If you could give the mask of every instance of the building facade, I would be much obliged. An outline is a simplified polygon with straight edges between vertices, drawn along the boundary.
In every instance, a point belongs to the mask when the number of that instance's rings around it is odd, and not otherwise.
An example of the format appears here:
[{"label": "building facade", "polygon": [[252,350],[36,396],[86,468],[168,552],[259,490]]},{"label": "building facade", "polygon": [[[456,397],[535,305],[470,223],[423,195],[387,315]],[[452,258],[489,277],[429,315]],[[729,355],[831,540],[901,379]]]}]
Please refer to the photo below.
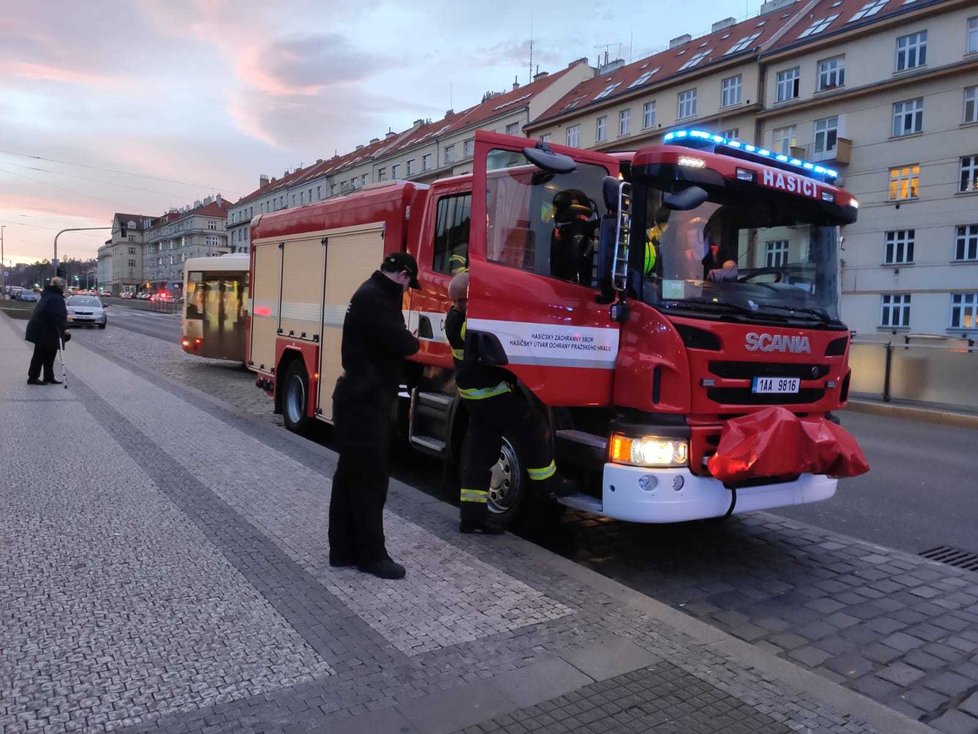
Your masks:
[{"label": "building facade", "polygon": [[137,290],[143,280],[143,247],[146,228],[151,225],[152,219],[145,215],[117,213],[113,217],[111,238],[98,250],[98,269],[100,286],[115,295],[128,291],[133,292]]},{"label": "building facade", "polygon": [[183,264],[188,258],[221,255],[230,251],[226,226],[229,204],[218,194],[215,198],[208,198],[182,210],[173,210],[155,220],[145,231],[144,268],[146,287],[156,290],[182,291],[184,269]]}]

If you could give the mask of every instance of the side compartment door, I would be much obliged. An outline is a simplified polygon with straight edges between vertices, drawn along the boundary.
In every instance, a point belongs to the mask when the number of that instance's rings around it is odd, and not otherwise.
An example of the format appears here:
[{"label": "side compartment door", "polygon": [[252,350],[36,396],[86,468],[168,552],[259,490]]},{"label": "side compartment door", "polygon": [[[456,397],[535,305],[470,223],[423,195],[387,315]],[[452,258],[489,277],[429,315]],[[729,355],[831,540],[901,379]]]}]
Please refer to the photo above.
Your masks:
[{"label": "side compartment door", "polygon": [[257,240],[252,244],[254,255],[254,281],[251,285],[253,297],[249,367],[258,370],[271,373],[275,365],[275,343],[280,321],[283,246],[279,240]]},{"label": "side compartment door", "polygon": [[378,267],[384,256],[384,222],[376,222],[368,224],[326,231],[326,266],[323,287],[323,303],[321,329],[322,345],[320,352],[317,417],[332,422],[332,393],[337,379],[342,373],[341,352],[342,330],[345,315],[352,296],[359,287]]},{"label": "side compartment door", "polygon": [[324,250],[325,232],[304,233],[301,237],[286,240],[284,244],[281,311],[281,317],[278,328],[278,335],[297,340],[319,342],[321,335],[321,304],[325,254]]}]

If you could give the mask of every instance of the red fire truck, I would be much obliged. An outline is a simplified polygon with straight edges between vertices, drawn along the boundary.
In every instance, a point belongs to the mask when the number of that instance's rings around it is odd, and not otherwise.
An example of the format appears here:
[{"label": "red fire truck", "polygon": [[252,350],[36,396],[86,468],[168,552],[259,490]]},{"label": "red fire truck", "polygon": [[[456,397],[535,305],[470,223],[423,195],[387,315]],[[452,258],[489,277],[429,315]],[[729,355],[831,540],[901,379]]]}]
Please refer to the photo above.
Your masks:
[{"label": "red fire truck", "polygon": [[[776,405],[818,428],[847,400],[849,332],[839,318],[838,227],[856,221],[857,201],[834,183],[832,170],[701,131],[678,131],[631,155],[609,155],[492,133],[476,133],[472,173],[430,183],[391,182],[336,199],[256,217],[252,227],[252,312],[247,362],[291,430],[302,431],[311,421],[331,421],[331,394],[340,370],[340,331],[351,294],[389,252],[409,250],[419,261],[421,290],[404,295],[404,317],[423,345],[406,364],[397,415],[392,417],[415,449],[456,463],[466,422],[453,382],[451,351],[444,333],[448,283],[460,266],[470,270],[467,355],[506,368],[521,395],[554,430],[558,471],[578,481],[580,492],[561,503],[632,522],[674,522],[824,500],[835,494],[837,478],[793,459],[795,449],[766,440],[757,444],[761,462],[736,480],[714,476],[709,465],[727,425]],[[490,509],[511,521],[533,506],[519,448],[506,438],[493,473]],[[778,455],[778,474],[765,475],[763,458]]]}]

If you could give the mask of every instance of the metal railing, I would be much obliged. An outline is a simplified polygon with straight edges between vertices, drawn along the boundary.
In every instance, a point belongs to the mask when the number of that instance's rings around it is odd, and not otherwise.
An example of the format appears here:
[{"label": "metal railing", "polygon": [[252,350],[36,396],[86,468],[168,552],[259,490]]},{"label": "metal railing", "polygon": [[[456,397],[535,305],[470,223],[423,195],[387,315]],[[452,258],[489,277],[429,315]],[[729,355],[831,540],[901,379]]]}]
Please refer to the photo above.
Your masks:
[{"label": "metal railing", "polygon": [[978,347],[973,338],[958,338],[930,335],[913,335],[907,334],[885,342],[853,339],[850,351],[850,365],[852,369],[850,392],[851,397],[866,396],[886,402],[897,401],[909,401],[927,404],[935,408],[950,407],[978,412]]},{"label": "metal railing", "polygon": [[163,300],[165,299],[159,299],[155,300],[151,300],[150,305],[152,311],[160,313],[173,314],[182,312],[182,304],[173,299]]}]

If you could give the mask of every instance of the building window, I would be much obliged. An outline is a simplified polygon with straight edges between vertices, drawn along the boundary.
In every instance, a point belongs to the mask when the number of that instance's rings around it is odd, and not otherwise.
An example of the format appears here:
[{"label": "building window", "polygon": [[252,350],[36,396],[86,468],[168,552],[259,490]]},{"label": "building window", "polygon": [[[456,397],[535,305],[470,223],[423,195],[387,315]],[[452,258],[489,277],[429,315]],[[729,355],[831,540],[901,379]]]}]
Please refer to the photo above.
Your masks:
[{"label": "building window", "polygon": [[416,162],[416,159],[408,159],[405,164],[405,175],[409,176],[413,175],[416,171],[414,170]]},{"label": "building window", "polygon": [[605,87],[600,93],[595,96],[594,101],[596,101],[608,96],[616,90],[618,86],[620,86],[621,82],[615,82]]},{"label": "building window", "polygon": [[903,230],[889,231],[885,233],[885,240],[884,263],[889,265],[892,264],[907,264],[913,262],[913,254],[915,239],[915,230]]},{"label": "building window", "polygon": [[391,176],[393,180],[399,179],[400,175],[400,164],[391,164]]},{"label": "building window", "polygon": [[552,134],[548,133],[544,134],[542,134],[539,138],[540,142],[550,142],[552,139]]},{"label": "building window", "polygon": [[896,43],[896,71],[899,72],[919,67],[926,64],[926,53],[927,31],[921,31],[916,33],[898,37]]},{"label": "building window", "polygon": [[128,260],[128,265],[130,268],[134,268],[136,266],[136,262],[133,258]]},{"label": "building window", "polygon": [[922,132],[923,104],[923,98],[916,99],[899,102],[893,105],[893,114],[892,135],[895,137],[913,134]]},{"label": "building window", "polygon": [[789,155],[792,147],[796,146],[796,127],[792,125],[773,130],[773,150],[778,153]]},{"label": "building window", "polygon": [[886,4],[887,0],[872,0],[867,3],[846,22],[851,22],[874,15]]},{"label": "building window", "polygon": [[696,88],[678,93],[678,98],[677,119],[682,119],[696,116],[697,110],[697,99]]},{"label": "building window", "polygon": [[387,173],[386,168],[383,167],[378,169],[377,178],[378,176],[378,181],[385,181],[387,178]]},{"label": "building window", "polygon": [[136,240],[135,235],[128,235],[127,238],[127,240],[131,242],[135,242]]},{"label": "building window", "polygon": [[725,130],[720,133],[721,136],[728,139],[735,139],[739,137],[739,128],[733,128]]},{"label": "building window", "polygon": [[463,158],[467,159],[473,157],[474,151],[474,140],[475,139],[471,138],[463,141]]},{"label": "building window", "polygon": [[131,255],[135,255],[136,253],[136,248],[134,247],[128,247],[128,254]]},{"label": "building window", "polygon": [[913,199],[917,197],[918,193],[920,164],[907,165],[889,169],[889,201]]},{"label": "building window", "polygon": [[519,122],[515,122],[506,125],[505,130],[506,134],[511,135],[519,135]]},{"label": "building window", "polygon": [[885,294],[881,296],[881,319],[880,323],[881,327],[903,328],[909,327],[910,323],[911,294]]},{"label": "building window", "polygon": [[800,67],[794,67],[777,73],[777,102],[784,102],[798,97],[800,89]]},{"label": "building window", "polygon": [[[321,200],[322,199],[321,190],[321,185],[317,185],[316,188],[316,197],[317,201]],[[366,173],[364,176],[364,182],[366,182]]]},{"label": "building window", "polygon": [[963,329],[974,330],[978,324],[978,292],[951,294],[951,311],[950,328],[955,329]]},{"label": "building window", "polygon": [[619,111],[619,125],[618,136],[625,136],[629,134],[630,128],[630,109],[624,109]]},{"label": "building window", "polygon": [[978,122],[978,86],[973,86],[964,88],[964,123],[973,123]]},{"label": "building window", "polygon": [[836,151],[838,135],[838,116],[828,117],[814,121],[814,154],[823,156],[830,154]]},{"label": "building window", "polygon": [[733,105],[740,104],[742,97],[742,75],[739,74],[734,76],[723,79],[721,83],[721,106],[728,107]]},{"label": "building window", "polygon": [[840,56],[818,61],[818,73],[817,90],[822,91],[836,88],[844,85],[845,75],[845,61],[844,56]]},{"label": "building window", "polygon": [[712,51],[712,49],[708,49],[703,51],[698,52],[683,64],[678,70],[681,71],[693,68],[706,58],[707,58]]},{"label": "building window", "polygon": [[967,23],[966,53],[978,53],[978,16],[968,18]]},{"label": "building window", "polygon": [[655,123],[656,111],[656,105],[655,101],[643,103],[643,129],[647,129],[653,127]]},{"label": "building window", "polygon": [[[366,186],[368,182],[368,174],[363,174],[361,177],[361,187]],[[317,189],[318,191],[318,186]]]},{"label": "building window", "polygon": [[422,155],[422,171],[427,171],[431,169],[431,157],[432,157],[430,153]]},{"label": "building window", "polygon": [[766,241],[766,267],[773,268],[786,266],[788,263],[788,254],[789,240]]},{"label": "building window", "polygon": [[956,228],[955,261],[971,261],[978,260],[978,224],[971,224],[967,225],[961,225]]},{"label": "building window", "polygon": [[455,148],[454,144],[445,147],[443,157],[444,155],[444,162],[446,165],[454,163],[455,159]]},{"label": "building window", "polygon": [[839,14],[834,14],[826,17],[820,18],[815,21],[799,35],[799,39],[808,37],[819,33],[826,29],[835,19],[839,17]]},{"label": "building window", "polygon": [[961,158],[960,179],[960,192],[973,192],[978,191],[978,155],[972,155]]},{"label": "building window", "polygon": [[758,32],[740,39],[723,54],[728,55],[744,50],[750,46],[761,34]]},{"label": "building window", "polygon": [[602,116],[597,118],[596,123],[596,129],[595,136],[596,142],[604,142],[606,139],[606,128],[607,116]]},{"label": "building window", "polygon": [[566,128],[566,145],[578,148],[580,140],[580,125],[571,125]]}]

